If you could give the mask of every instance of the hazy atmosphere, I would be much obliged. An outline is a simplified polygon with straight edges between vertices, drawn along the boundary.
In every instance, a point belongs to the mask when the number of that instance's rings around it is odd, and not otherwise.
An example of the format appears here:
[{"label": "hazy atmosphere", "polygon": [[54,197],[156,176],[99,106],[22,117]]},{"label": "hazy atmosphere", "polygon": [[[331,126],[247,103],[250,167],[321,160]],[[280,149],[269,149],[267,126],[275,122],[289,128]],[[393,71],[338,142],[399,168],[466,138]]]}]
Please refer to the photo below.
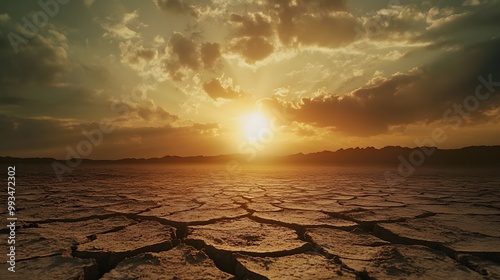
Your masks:
[{"label": "hazy atmosphere", "polygon": [[201,1],[160,0],[152,1],[123,1],[63,0],[42,2],[30,1],[4,1],[0,6],[0,130],[3,137],[0,154],[5,156],[65,158],[69,149],[77,150],[80,140],[94,139],[92,150],[83,157],[101,159],[174,155],[212,155],[241,153],[257,145],[261,154],[278,155],[355,147],[398,145],[405,146],[435,145],[442,148],[497,144],[500,136],[499,111],[500,98],[496,89],[500,84],[499,1],[489,0],[445,1],[302,1],[233,1],[223,0]]}]

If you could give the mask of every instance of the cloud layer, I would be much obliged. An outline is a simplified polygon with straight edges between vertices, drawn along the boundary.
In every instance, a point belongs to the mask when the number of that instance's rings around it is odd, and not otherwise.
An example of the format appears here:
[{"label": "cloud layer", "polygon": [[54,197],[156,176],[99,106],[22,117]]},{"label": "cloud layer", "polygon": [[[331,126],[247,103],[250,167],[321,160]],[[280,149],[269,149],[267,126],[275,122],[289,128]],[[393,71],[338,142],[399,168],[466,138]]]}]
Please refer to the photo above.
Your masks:
[{"label": "cloud layer", "polygon": [[[474,102],[467,99],[475,97],[477,87],[482,84],[478,77],[482,77],[487,80],[491,77],[500,87],[500,55],[497,51],[500,47],[500,38],[489,42],[467,47],[446,56],[435,62],[420,68],[415,68],[405,73],[398,73],[386,78],[375,78],[366,85],[345,95],[328,94],[312,98],[303,98],[297,107],[287,103],[267,102],[270,106],[283,106],[296,116],[296,121],[310,124],[320,127],[328,127],[351,135],[366,136],[388,133],[390,127],[413,124],[420,122],[428,123],[443,120],[446,112],[456,104],[463,106],[464,102]],[[477,109],[467,112],[467,121],[472,122],[488,119],[488,113],[500,106],[500,93],[496,88],[490,95],[485,87],[482,95],[488,95],[488,100],[477,100],[482,102]],[[459,67],[464,65],[468,67]]]}]

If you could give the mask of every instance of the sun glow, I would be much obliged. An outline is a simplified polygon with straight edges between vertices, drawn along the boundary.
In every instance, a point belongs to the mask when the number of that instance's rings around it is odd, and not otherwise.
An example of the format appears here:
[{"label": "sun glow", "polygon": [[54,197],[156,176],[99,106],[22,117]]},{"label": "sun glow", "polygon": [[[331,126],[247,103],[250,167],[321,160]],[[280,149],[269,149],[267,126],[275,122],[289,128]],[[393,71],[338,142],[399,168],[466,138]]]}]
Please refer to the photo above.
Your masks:
[{"label": "sun glow", "polygon": [[259,112],[255,112],[250,114],[243,117],[243,129],[245,137],[249,141],[254,141],[258,139],[261,135],[260,134],[270,129],[270,122],[268,118],[263,114]]}]

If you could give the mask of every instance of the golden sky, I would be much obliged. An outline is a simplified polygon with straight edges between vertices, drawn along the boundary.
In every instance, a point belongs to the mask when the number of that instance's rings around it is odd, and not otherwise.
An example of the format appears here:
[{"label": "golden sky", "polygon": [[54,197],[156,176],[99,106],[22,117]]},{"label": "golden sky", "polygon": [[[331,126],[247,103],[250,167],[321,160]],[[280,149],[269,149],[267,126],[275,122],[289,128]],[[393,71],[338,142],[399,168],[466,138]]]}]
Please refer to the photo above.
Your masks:
[{"label": "golden sky", "polygon": [[109,158],[234,154],[256,150],[265,155],[335,150],[340,148],[397,145],[403,146],[434,145],[444,148],[500,144],[499,106],[500,68],[500,0],[387,1],[293,0],[211,0],[197,1],[165,0],[143,1],[43,0],[39,1],[3,1],[0,5],[0,129],[2,139],[0,155],[7,156],[64,158],[70,150],[77,151],[82,140],[92,142],[91,150],[83,157],[100,159]]}]

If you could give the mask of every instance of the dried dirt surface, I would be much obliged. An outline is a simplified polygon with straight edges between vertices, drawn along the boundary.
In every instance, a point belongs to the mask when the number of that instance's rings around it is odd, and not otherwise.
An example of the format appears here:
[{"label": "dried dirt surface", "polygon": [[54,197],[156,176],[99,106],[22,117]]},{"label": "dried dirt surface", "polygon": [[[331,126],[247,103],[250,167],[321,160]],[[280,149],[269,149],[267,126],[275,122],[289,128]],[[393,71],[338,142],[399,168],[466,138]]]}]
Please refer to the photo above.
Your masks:
[{"label": "dried dirt surface", "polygon": [[[484,171],[443,170],[423,172],[407,179],[399,185],[387,185],[383,178],[383,169],[358,170],[332,167],[307,170],[285,170],[254,169],[231,175],[224,167],[173,167],[94,166],[77,169],[63,181],[56,181],[49,169],[22,169],[18,178],[16,240],[16,273],[9,272],[5,260],[0,265],[0,279],[327,279],[500,279],[500,177]],[[3,228],[0,232],[1,240],[8,240],[9,231]]]}]

